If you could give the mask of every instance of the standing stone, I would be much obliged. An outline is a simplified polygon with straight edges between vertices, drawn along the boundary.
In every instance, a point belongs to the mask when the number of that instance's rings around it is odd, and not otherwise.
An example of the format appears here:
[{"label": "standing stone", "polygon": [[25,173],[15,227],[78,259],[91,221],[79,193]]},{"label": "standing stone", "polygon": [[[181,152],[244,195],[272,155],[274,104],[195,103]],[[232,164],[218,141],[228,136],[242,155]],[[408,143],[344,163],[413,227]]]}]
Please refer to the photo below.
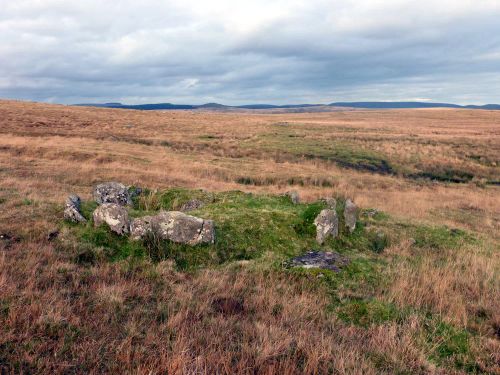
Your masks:
[{"label": "standing stone", "polygon": [[124,207],[117,204],[111,203],[104,203],[95,210],[93,214],[94,226],[97,227],[105,223],[109,226],[112,231],[120,235],[129,233],[129,220],[128,211]]},{"label": "standing stone", "polygon": [[338,234],[338,218],[335,210],[329,209],[323,209],[320,213],[315,219],[314,224],[316,227],[316,240],[321,246],[329,236],[335,238]]},{"label": "standing stone", "polygon": [[345,203],[344,214],[345,224],[351,234],[354,230],[355,230],[357,218],[357,206],[349,199],[347,199]]},{"label": "standing stone", "polygon": [[87,221],[83,216],[80,211],[81,201],[79,196],[73,194],[67,197],[65,205],[64,215],[64,219],[76,223],[84,223]]},{"label": "standing stone", "polygon": [[132,195],[129,191],[128,187],[120,183],[116,182],[108,182],[102,183],[94,187],[93,193],[93,197],[95,201],[99,204],[112,203],[117,204],[123,206],[132,204]]}]

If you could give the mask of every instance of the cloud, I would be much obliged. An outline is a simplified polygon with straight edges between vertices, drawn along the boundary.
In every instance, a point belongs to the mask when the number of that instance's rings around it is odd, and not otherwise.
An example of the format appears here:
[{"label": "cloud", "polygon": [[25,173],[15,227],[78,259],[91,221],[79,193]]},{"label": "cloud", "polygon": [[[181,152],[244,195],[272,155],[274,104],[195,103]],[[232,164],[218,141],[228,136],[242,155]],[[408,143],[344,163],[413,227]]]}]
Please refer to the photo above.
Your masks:
[{"label": "cloud", "polygon": [[500,0],[469,1],[355,0],[265,0],[244,1],[158,0],[104,2],[93,0],[70,2],[59,0],[0,0],[0,97],[67,103],[117,101],[129,103],[150,102],[200,103],[214,101],[232,104],[263,102],[275,103],[328,102],[339,100],[387,100],[405,98],[427,98],[431,100],[464,103],[499,102]]}]

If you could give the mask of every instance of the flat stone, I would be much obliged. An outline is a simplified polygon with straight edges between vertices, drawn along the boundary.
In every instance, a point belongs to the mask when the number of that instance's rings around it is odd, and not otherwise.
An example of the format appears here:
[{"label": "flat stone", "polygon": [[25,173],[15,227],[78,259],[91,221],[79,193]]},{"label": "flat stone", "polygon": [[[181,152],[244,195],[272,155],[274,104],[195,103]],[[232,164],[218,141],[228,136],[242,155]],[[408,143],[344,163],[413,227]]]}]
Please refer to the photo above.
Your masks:
[{"label": "flat stone", "polygon": [[314,268],[330,270],[335,272],[339,272],[342,268],[350,263],[349,259],[337,253],[333,252],[328,252],[310,251],[303,255],[293,258],[289,261],[289,265],[293,267],[310,268]]}]

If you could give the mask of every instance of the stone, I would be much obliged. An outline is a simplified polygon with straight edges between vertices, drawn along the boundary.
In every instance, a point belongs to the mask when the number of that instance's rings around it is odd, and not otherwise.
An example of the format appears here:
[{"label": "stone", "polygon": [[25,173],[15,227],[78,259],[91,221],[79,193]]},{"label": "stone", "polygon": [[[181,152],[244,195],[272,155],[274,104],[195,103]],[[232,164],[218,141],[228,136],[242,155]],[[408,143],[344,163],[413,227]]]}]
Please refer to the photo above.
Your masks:
[{"label": "stone", "polygon": [[64,215],[64,219],[74,223],[83,223],[88,222],[82,214],[80,208],[81,204],[81,200],[79,196],[72,194],[67,198],[63,215]]},{"label": "stone", "polygon": [[97,227],[105,223],[109,226],[112,231],[120,235],[128,234],[130,225],[128,212],[126,208],[118,204],[112,203],[104,203],[95,210],[93,214],[94,226]]},{"label": "stone", "polygon": [[190,211],[202,208],[204,206],[204,202],[200,201],[202,200],[194,199],[192,199],[188,201],[181,206],[180,211],[184,212],[189,211]]},{"label": "stone", "polygon": [[335,198],[331,197],[328,197],[323,199],[323,200],[326,204],[328,209],[335,210],[336,210],[337,202]]},{"label": "stone", "polygon": [[47,241],[52,241],[56,239],[59,235],[60,231],[58,229],[54,229],[48,233],[47,237]]},{"label": "stone", "polygon": [[131,237],[136,240],[143,238],[148,233],[152,233],[160,239],[167,240],[178,243],[182,243],[191,245],[204,244],[213,244],[215,241],[215,228],[213,220],[207,220],[193,216],[177,211],[164,211],[154,216],[147,216],[140,218],[134,219],[131,224]]},{"label": "stone", "polygon": [[347,199],[345,203],[344,214],[345,225],[351,234],[355,229],[356,227],[357,217],[357,211],[358,209],[356,205],[349,199]]},{"label": "stone", "polygon": [[132,197],[135,192],[130,192],[128,187],[120,183],[116,182],[107,182],[96,185],[93,190],[93,197],[95,201],[99,204],[111,203],[116,204],[123,206],[132,204]]},{"label": "stone", "polygon": [[293,258],[288,262],[289,266],[293,267],[310,268],[314,268],[330,270],[336,272],[340,272],[341,268],[349,264],[350,263],[349,259],[337,253],[333,252],[328,252],[310,251],[305,254],[301,256]]},{"label": "stone", "polygon": [[286,194],[284,195],[289,197],[293,204],[296,204],[300,203],[300,197],[297,191],[290,191],[285,193]]},{"label": "stone", "polygon": [[170,240],[174,242],[195,245],[202,243],[209,244],[213,244],[215,241],[215,228],[213,220],[206,220],[177,211],[172,211],[166,212],[164,211],[155,217],[152,224],[152,229],[160,238]]},{"label": "stone", "polygon": [[320,213],[315,219],[314,224],[316,227],[316,240],[321,246],[325,241],[330,236],[334,238],[338,236],[338,218],[335,210],[329,209],[323,209]]},{"label": "stone", "polygon": [[155,216],[143,216],[145,217],[136,218],[132,220],[130,226],[130,230],[131,238],[135,240],[139,240],[145,237],[148,233],[152,233],[152,229],[153,221],[155,220]]}]

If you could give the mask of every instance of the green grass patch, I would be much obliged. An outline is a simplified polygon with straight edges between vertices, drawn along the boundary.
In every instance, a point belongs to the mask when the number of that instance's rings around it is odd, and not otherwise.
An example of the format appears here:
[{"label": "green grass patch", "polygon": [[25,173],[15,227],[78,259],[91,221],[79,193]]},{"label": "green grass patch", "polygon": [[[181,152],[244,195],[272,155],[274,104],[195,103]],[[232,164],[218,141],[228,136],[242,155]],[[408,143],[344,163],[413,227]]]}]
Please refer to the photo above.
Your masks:
[{"label": "green grass patch", "polygon": [[337,316],[342,320],[349,323],[365,327],[375,324],[381,324],[388,321],[401,321],[404,317],[404,313],[397,309],[395,305],[375,299],[368,299],[366,300],[351,300],[341,304],[337,311]]},{"label": "green grass patch", "polygon": [[471,350],[471,341],[473,338],[471,334],[465,330],[439,320],[428,318],[424,327],[425,340],[429,350],[429,359],[439,365],[454,367],[472,373],[482,373],[479,365],[475,362],[473,354]]}]

